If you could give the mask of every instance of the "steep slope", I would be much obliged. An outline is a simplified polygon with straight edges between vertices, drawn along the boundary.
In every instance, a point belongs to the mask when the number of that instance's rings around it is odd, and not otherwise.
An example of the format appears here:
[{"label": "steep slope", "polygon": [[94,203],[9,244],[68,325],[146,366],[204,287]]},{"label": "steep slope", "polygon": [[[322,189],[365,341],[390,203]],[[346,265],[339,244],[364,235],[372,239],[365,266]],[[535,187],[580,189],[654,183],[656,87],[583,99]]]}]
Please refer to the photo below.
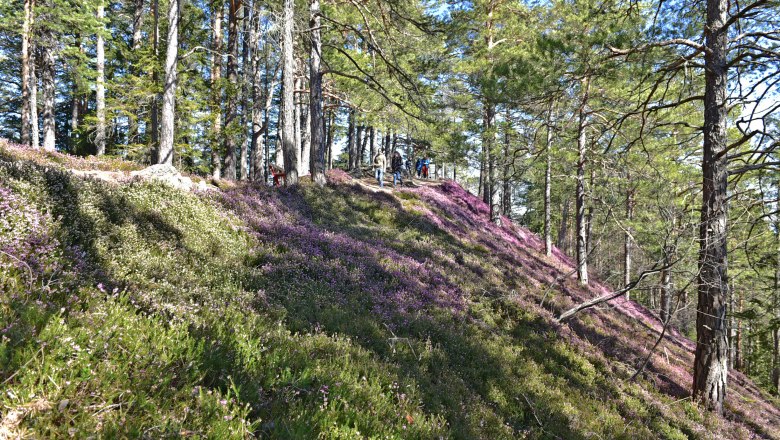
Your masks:
[{"label": "steep slope", "polygon": [[44,155],[0,142],[0,283],[3,293],[0,309],[0,378],[3,384],[0,436],[81,437],[96,432],[104,436],[181,436],[303,438],[780,438],[780,411],[744,377],[732,374],[727,420],[714,419],[687,399],[692,361],[692,342],[674,333],[666,337],[637,383],[627,382],[661,332],[657,319],[635,303],[622,301],[583,313],[561,327],[551,318],[568,306],[607,290],[603,285],[586,292],[565,276],[572,267],[566,256],[544,257],[538,237],[512,224],[499,228],[488,222],[487,207],[454,183],[392,192],[376,192],[336,171],[327,188],[304,186],[286,191],[245,185],[200,194],[182,193],[156,183],[112,183],[74,175],[65,168],[120,170],[131,166],[117,161],[79,161],[57,154]]}]

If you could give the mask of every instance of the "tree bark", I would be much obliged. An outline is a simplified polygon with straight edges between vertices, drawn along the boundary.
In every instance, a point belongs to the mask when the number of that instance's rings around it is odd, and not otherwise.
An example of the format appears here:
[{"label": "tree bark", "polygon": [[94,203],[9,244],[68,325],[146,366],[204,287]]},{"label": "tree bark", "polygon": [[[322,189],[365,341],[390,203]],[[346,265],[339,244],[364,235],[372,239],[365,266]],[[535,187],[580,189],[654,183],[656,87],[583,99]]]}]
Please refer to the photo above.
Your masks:
[{"label": "tree bark", "polygon": [[544,226],[545,248],[545,253],[548,257],[552,255],[551,215],[551,173],[552,161],[551,157],[552,135],[551,121],[552,117],[552,110],[553,104],[551,102],[547,120],[546,135],[546,154],[544,193]]},{"label": "tree bark", "polygon": [[349,172],[354,170],[355,154],[356,135],[355,118],[355,110],[350,107],[348,117],[347,140],[348,168]]},{"label": "tree bark", "polygon": [[[775,220],[775,246],[777,258],[774,277],[774,286],[772,298],[772,306],[775,319],[780,323],[780,219]],[[772,367],[771,381],[775,394],[780,396],[780,329],[776,325],[772,332],[773,345],[772,354]],[[775,184],[778,194],[780,194],[780,181]]]},{"label": "tree bark", "polygon": [[334,111],[330,111],[328,122],[327,139],[327,169],[333,169],[333,145],[335,133],[336,123],[335,118],[336,116]]},{"label": "tree bark", "polygon": [[55,38],[51,30],[45,30],[42,36],[43,45],[40,45],[41,61],[41,79],[43,103],[43,109],[42,118],[44,135],[43,144],[43,149],[47,151],[55,151],[55,63]]},{"label": "tree bark", "polygon": [[106,129],[105,88],[105,44],[103,34],[104,28],[102,22],[105,16],[105,7],[101,0],[97,8],[97,18],[100,23],[99,29],[96,40],[97,69],[96,90],[96,112],[97,122],[95,138],[96,152],[98,156],[105,154],[106,150],[106,142],[107,136]]},{"label": "tree bark", "polygon": [[284,0],[283,17],[282,53],[283,63],[283,126],[281,139],[284,156],[284,165],[286,176],[286,186],[298,185],[298,160],[300,148],[295,144],[295,125],[294,80],[295,72],[293,46],[294,0]]},{"label": "tree bark", "polygon": [[576,216],[577,238],[576,248],[577,260],[577,272],[579,283],[584,286],[588,286],[588,262],[587,243],[588,239],[587,228],[587,222],[585,216],[586,211],[585,170],[587,146],[586,127],[586,118],[587,120],[586,108],[588,100],[589,88],[589,80],[587,77],[582,80],[582,102],[579,110],[578,121],[578,140],[577,144],[578,152],[577,172],[576,181]]},{"label": "tree bark", "polygon": [[507,109],[506,114],[503,155],[502,172],[502,184],[501,213],[506,217],[511,219],[511,208],[512,204],[511,200],[511,183],[510,179],[511,167],[510,150],[511,136],[510,131],[511,127],[509,110]]},{"label": "tree bark", "polygon": [[320,0],[310,0],[310,18],[309,27],[311,31],[311,44],[309,64],[310,86],[310,107],[309,111],[311,144],[311,164],[310,164],[312,180],[317,185],[322,186],[326,183],[325,174],[325,135],[324,118],[322,110],[323,99],[322,94],[321,51],[322,46],[321,41],[320,20]]},{"label": "tree bark", "polygon": [[32,47],[31,40],[34,17],[34,0],[24,0],[24,16],[22,32],[21,63],[22,67],[21,76],[21,128],[20,132],[22,145],[31,146],[31,113],[30,90],[31,83],[30,78],[31,68],[31,62],[35,62],[32,53]]},{"label": "tree bark", "polygon": [[728,38],[726,24],[728,4],[727,0],[708,0],[705,30],[705,72],[703,169],[703,205],[701,210],[697,321],[697,342],[694,364],[693,397],[715,413],[722,414],[727,385],[728,359],[728,349],[726,311],[728,297],[727,268],[727,171],[726,154],[722,154],[727,146],[727,105],[726,101],[727,79],[727,50]]},{"label": "tree bark", "polygon": [[165,77],[161,120],[160,143],[157,164],[163,164],[172,165],[174,152],[175,120],[175,99],[177,80],[178,36],[178,32],[181,8],[181,0],[171,0],[168,13],[168,20],[169,24],[166,48]]},{"label": "tree bark", "polygon": [[238,39],[239,19],[238,15],[241,8],[242,0],[230,0],[228,12],[228,48],[227,77],[228,78],[226,112],[225,116],[224,147],[226,154],[224,162],[225,168],[225,178],[229,180],[236,180],[236,138],[239,128],[237,110],[237,103],[239,91],[238,76]]},{"label": "tree bark", "polygon": [[[152,99],[151,113],[150,117],[151,133],[150,139],[151,145],[151,163],[158,163],[159,153],[159,135],[160,131],[159,124],[159,104],[160,98],[159,94],[155,94]],[[153,0],[153,28],[152,43],[155,59],[159,59],[159,0]],[[157,69],[153,67],[152,72],[152,81],[155,85],[159,81]]]},{"label": "tree bark", "polygon": [[[665,323],[671,319],[672,313],[671,306],[674,293],[674,289],[672,281],[672,275],[671,268],[669,267],[661,270],[660,291],[660,314],[661,320]],[[673,250],[669,247],[664,248],[664,265],[667,267],[673,258]]]},{"label": "tree bark", "polygon": [[30,142],[32,147],[36,149],[40,148],[38,108],[37,98],[38,96],[38,79],[36,71],[36,59],[39,55],[39,49],[35,43],[31,40],[31,55],[32,59],[30,63],[30,94],[29,98],[30,102],[30,133],[31,138]]},{"label": "tree bark", "polygon": [[488,204],[490,208],[490,220],[497,225],[501,225],[500,212],[500,208],[498,196],[497,167],[494,151],[493,153],[495,135],[494,131],[495,111],[495,104],[489,102],[485,104],[483,143],[483,148],[486,152],[487,178],[486,192],[487,196]]},{"label": "tree bark", "polygon": [[241,97],[241,120],[240,125],[241,141],[239,165],[239,179],[245,182],[249,177],[250,166],[249,157],[249,150],[251,138],[245,134],[248,121],[250,103],[249,85],[252,83],[250,77],[251,73],[249,68],[251,64],[250,58],[251,52],[255,50],[254,46],[250,48],[249,37],[252,17],[251,17],[249,0],[244,1],[242,25],[243,44],[242,47],[242,64],[241,85],[240,89]]},{"label": "tree bark", "polygon": [[[144,11],[144,4],[145,0],[134,0],[133,13],[132,38],[132,48],[135,58],[134,63],[131,68],[133,73],[136,75],[140,74],[137,64],[141,46]],[[139,141],[141,135],[138,121],[139,117],[137,113],[133,116],[129,117],[128,138],[128,143],[134,143]]]},{"label": "tree bark", "polygon": [[[633,219],[634,209],[634,199],[633,188],[627,188],[625,203],[626,217],[627,222],[624,235],[623,287],[627,286],[631,281],[632,259],[632,232],[631,223]],[[626,299],[630,299],[630,292],[627,292]],[[630,183],[630,175],[629,177],[629,185]]]},{"label": "tree bark", "polygon": [[221,78],[222,66],[223,34],[222,30],[223,12],[224,3],[223,0],[212,0],[212,47],[210,79],[212,120],[211,147],[212,178],[218,181],[221,177],[222,171],[222,164],[220,148],[222,125],[222,113],[221,109],[222,101],[222,93]]}]

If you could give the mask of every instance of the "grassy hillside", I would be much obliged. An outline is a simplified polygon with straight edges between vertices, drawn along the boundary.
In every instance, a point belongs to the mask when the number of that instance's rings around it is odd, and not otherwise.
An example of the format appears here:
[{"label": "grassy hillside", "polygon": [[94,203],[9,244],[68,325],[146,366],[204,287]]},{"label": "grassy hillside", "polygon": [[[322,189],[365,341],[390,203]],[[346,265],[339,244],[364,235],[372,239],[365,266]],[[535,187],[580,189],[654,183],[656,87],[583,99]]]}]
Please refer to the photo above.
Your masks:
[{"label": "grassy hillside", "polygon": [[0,376],[2,383],[0,437],[98,437],[323,438],[565,438],[780,438],[780,409],[740,374],[732,375],[727,419],[715,419],[687,399],[693,344],[676,333],[670,334],[637,382],[628,381],[661,331],[657,319],[632,301],[584,312],[562,327],[551,318],[561,310],[606,289],[598,284],[588,293],[561,276],[572,269],[565,256],[544,257],[539,239],[520,227],[491,225],[484,204],[453,183],[391,192],[376,192],[336,171],[325,189],[304,184],[289,191],[244,185],[201,194],[177,192],[158,183],[119,183],[75,176],[65,168],[124,170],[132,167],[119,161],[86,161],[28,151],[0,142]]}]

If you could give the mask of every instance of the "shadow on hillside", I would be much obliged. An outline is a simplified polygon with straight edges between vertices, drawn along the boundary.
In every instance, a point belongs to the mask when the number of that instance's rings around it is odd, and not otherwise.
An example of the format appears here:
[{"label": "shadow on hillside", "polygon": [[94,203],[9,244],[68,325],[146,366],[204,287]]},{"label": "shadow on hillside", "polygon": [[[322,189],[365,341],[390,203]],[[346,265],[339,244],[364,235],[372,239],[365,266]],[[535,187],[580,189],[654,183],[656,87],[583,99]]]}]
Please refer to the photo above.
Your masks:
[{"label": "shadow on hillside", "polygon": [[[396,198],[383,193],[369,194],[358,187],[336,195],[324,191],[306,195],[299,189],[284,190],[272,195],[260,194],[250,197],[234,211],[239,217],[250,218],[263,211],[278,209],[292,214],[296,222],[254,220],[253,227],[265,249],[253,264],[264,269],[245,280],[245,285],[266,292],[269,299],[285,308],[289,328],[296,332],[309,332],[321,329],[327,333],[345,335],[382,359],[397,366],[397,374],[418,385],[427,412],[444,414],[459,438],[480,438],[487,434],[481,429],[487,417],[512,427],[516,436],[522,431],[539,429],[553,436],[570,439],[584,438],[581,433],[571,430],[566,414],[562,413],[556,403],[523,382],[531,377],[541,381],[539,370],[554,374],[581,393],[607,400],[612,392],[591,383],[579,372],[570,355],[547,337],[553,328],[540,318],[529,321],[517,318],[508,340],[500,332],[465,313],[463,292],[435,268],[410,265],[417,273],[389,268],[384,259],[422,263],[433,255],[431,250],[420,251],[414,238],[420,236],[432,238],[436,248],[452,252],[463,249],[462,241],[419,214],[406,211]],[[253,201],[265,197],[277,198],[281,203],[276,207]],[[437,289],[452,295],[452,302],[440,301],[440,295],[428,291]],[[503,353],[501,345],[508,342],[523,354]],[[496,403],[495,392],[504,393],[510,402]],[[399,238],[382,234],[385,229],[398,232]],[[497,314],[504,305],[496,302]],[[389,220],[381,211],[392,212]],[[457,264],[449,270],[463,270]],[[488,349],[486,341],[496,344]]]}]

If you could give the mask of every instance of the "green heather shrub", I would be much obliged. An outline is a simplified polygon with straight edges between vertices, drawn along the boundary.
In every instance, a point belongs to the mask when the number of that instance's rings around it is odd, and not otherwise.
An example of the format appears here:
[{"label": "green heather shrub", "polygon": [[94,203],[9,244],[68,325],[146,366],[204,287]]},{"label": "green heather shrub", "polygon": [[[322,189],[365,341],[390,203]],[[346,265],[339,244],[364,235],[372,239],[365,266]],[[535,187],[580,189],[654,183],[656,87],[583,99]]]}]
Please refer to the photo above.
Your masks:
[{"label": "green heather shrub", "polygon": [[506,255],[481,238],[482,231],[415,192],[401,191],[392,196],[366,192],[347,183],[318,188],[307,184],[286,191],[243,185],[208,194],[182,194],[160,184],[141,183],[122,185],[77,178],[56,168],[45,168],[32,159],[0,164],[0,238],[22,237],[0,253],[0,378],[3,382],[0,407],[19,416],[12,433],[35,438],[164,438],[171,437],[222,438],[432,439],[441,438],[539,439],[634,438],[705,438],[716,430],[693,405],[662,395],[646,382],[627,383],[628,368],[612,365],[602,354],[574,344],[534,305],[541,297],[529,279],[513,276]]}]

